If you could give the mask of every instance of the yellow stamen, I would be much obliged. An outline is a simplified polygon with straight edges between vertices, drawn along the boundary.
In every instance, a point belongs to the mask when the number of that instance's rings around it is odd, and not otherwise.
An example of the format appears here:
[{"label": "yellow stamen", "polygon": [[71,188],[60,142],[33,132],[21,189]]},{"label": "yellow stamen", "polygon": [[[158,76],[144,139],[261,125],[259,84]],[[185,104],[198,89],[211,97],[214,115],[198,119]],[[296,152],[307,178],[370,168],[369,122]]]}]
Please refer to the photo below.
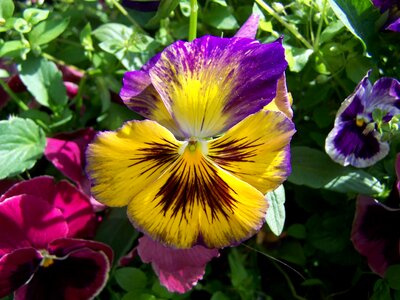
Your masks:
[{"label": "yellow stamen", "polygon": [[362,127],[365,123],[364,119],[362,118],[357,118],[356,120],[356,124],[358,127]]},{"label": "yellow stamen", "polygon": [[51,257],[45,256],[41,262],[41,266],[43,267],[47,267],[51,266],[54,262],[54,261]]}]

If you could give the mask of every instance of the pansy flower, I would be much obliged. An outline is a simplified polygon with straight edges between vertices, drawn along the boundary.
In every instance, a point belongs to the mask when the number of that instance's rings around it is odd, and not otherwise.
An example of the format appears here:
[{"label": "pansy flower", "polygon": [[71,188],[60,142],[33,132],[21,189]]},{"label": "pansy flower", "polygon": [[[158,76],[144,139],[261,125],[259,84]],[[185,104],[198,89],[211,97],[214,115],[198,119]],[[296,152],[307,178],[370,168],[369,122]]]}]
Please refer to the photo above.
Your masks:
[{"label": "pansy flower", "polygon": [[385,77],[377,80],[373,86],[368,79],[368,73],[357,86],[355,90],[342,104],[336,116],[334,127],[327,137],[325,145],[325,149],[329,156],[335,161],[345,166],[350,165],[361,168],[371,166],[388,154],[389,150],[389,145],[387,141],[382,141],[381,136],[376,127],[372,115],[375,109],[381,109],[385,114],[384,120],[389,120],[395,115],[400,113],[400,84],[397,80]]},{"label": "pansy flower", "polygon": [[397,0],[372,0],[373,4],[380,9],[381,13],[388,12],[388,20],[387,20],[385,29],[397,32],[400,32],[400,2]]},{"label": "pansy flower", "polygon": [[0,298],[14,291],[14,299],[72,299],[91,299],[100,292],[106,282],[112,259],[112,250],[107,246],[101,243],[80,239],[90,233],[94,219],[94,215],[90,204],[86,196],[66,181],[55,183],[51,177],[45,176],[18,183],[0,197],[0,227],[4,229],[0,233]]},{"label": "pansy flower", "polygon": [[383,277],[387,268],[391,265],[400,263],[400,233],[398,229],[400,228],[400,209],[393,209],[381,203],[376,200],[366,196],[358,196],[355,218],[353,224],[351,238],[355,248],[361,254],[367,257],[368,263],[371,269],[376,273]]},{"label": "pansy flower", "polygon": [[204,36],[191,42],[177,41],[150,60],[141,70],[126,72],[120,96],[128,107],[142,115],[148,120],[126,122],[119,130],[99,133],[87,150],[88,171],[92,180],[92,191],[98,201],[110,206],[128,206],[128,215],[134,226],[157,242],[176,248],[187,249],[199,244],[212,248],[220,248],[235,244],[250,237],[262,226],[268,206],[263,195],[280,185],[290,173],[290,160],[289,143],[295,131],[292,121],[281,112],[262,109],[277,95],[277,84],[287,67],[280,39],[272,43],[262,44],[255,40],[241,37],[227,38]]}]

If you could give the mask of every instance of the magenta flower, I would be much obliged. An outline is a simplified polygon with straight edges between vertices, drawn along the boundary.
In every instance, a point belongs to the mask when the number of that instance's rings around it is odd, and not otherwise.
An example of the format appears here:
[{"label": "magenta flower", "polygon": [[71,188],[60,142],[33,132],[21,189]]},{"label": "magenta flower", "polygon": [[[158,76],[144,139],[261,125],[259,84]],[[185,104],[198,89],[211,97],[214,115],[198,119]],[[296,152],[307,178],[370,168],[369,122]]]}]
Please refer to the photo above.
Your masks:
[{"label": "magenta flower", "polygon": [[368,78],[369,72],[360,82],[353,93],[343,102],[336,116],[334,127],[327,137],[325,144],[326,151],[333,160],[345,166],[350,165],[361,168],[371,166],[388,154],[389,150],[389,145],[387,141],[382,141],[381,136],[376,127],[372,118],[372,114],[375,109],[380,109],[386,113],[384,120],[389,120],[395,115],[400,113],[400,84],[396,79],[390,78],[381,78],[372,85]]},{"label": "magenta flower", "polygon": [[58,134],[51,138],[47,138],[47,142],[45,150],[45,157],[65,176],[70,179],[87,195],[88,195],[95,211],[99,211],[104,209],[104,205],[98,202],[91,196],[90,189],[90,183],[84,171],[85,163],[85,152],[88,145],[93,139],[96,133],[96,131],[91,128],[86,128],[74,132]]},{"label": "magenta flower", "polygon": [[99,293],[105,284],[112,259],[112,250],[104,244],[92,241],[77,239],[92,234],[94,218],[94,214],[87,197],[66,181],[62,181],[56,184],[51,177],[43,176],[16,184],[0,197],[0,227],[4,230],[0,231],[0,298],[14,291],[14,299],[38,299],[45,300],[56,299],[79,300],[90,299]]},{"label": "magenta flower", "polygon": [[387,268],[391,265],[400,263],[400,234],[399,230],[400,226],[400,209],[394,209],[382,204],[376,200],[366,196],[359,196],[357,200],[357,204],[355,217],[352,229],[351,239],[357,251],[366,257],[370,268],[376,273],[383,277]]}]

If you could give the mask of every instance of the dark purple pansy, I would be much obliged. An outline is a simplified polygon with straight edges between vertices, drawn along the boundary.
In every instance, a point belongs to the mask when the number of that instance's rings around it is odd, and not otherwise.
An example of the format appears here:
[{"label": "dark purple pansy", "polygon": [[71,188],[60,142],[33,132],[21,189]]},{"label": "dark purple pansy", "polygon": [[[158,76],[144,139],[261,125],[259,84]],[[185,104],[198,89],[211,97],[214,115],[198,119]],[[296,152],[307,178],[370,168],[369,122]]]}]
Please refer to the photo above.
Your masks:
[{"label": "dark purple pansy", "polygon": [[368,263],[371,269],[378,274],[383,277],[387,268],[391,265],[400,263],[400,213],[400,209],[393,209],[386,206],[376,200],[366,196],[359,196],[357,200],[357,204],[355,217],[352,229],[351,239],[355,247],[359,253],[367,257]]},{"label": "dark purple pansy", "polygon": [[121,6],[139,11],[148,12],[155,11],[158,9],[160,2],[161,1],[138,0],[122,0],[121,4],[123,5]]},{"label": "dark purple pansy", "polygon": [[385,26],[385,29],[397,32],[400,32],[400,4],[399,0],[372,0],[373,4],[377,7],[379,8],[382,13],[388,11],[388,19]]},{"label": "dark purple pansy", "polygon": [[42,300],[59,299],[90,299],[99,293],[105,284],[112,259],[112,250],[104,244],[74,238],[80,237],[89,231],[94,215],[87,197],[67,182],[63,181],[56,185],[51,177],[41,177],[19,183],[10,188],[1,198],[0,207],[0,271],[0,298],[5,296],[14,291],[14,299],[38,299]]},{"label": "dark purple pansy", "polygon": [[184,293],[190,290],[203,276],[205,272],[205,266],[212,258],[220,256],[219,255],[218,249],[209,249],[199,245],[197,245],[189,249],[176,249],[168,247],[154,241],[149,236],[144,236],[139,239],[139,244],[137,248],[138,253],[144,263],[151,263],[155,272],[158,276],[161,284],[165,286],[169,291],[174,292]]},{"label": "dark purple pansy", "polygon": [[372,114],[375,109],[379,109],[385,112],[384,120],[389,120],[395,115],[400,114],[400,84],[396,79],[388,78],[381,78],[372,86],[368,78],[369,72],[360,82],[353,93],[343,102],[336,116],[334,127],[327,137],[325,145],[326,152],[335,161],[345,166],[350,165],[361,168],[370,166],[386,156],[389,151],[389,143],[381,140],[381,135],[377,130],[373,121]]}]

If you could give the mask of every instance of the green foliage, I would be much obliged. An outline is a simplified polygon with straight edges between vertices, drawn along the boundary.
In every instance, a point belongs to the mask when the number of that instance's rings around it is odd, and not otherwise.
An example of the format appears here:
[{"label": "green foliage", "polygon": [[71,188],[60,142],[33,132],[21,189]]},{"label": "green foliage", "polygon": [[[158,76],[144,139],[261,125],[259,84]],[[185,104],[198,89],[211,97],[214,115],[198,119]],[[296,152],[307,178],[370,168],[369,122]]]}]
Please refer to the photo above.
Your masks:
[{"label": "green foliage", "polygon": [[285,192],[283,184],[273,191],[266,194],[266,198],[269,204],[268,212],[266,216],[266,222],[271,230],[276,236],[280,235],[284,227],[285,215],[286,217],[284,204],[285,202]]},{"label": "green foliage", "polygon": [[44,131],[31,120],[16,117],[12,117],[8,120],[0,121],[0,163],[2,167],[0,169],[0,179],[17,175],[33,167],[37,161],[43,154],[46,142]]}]

